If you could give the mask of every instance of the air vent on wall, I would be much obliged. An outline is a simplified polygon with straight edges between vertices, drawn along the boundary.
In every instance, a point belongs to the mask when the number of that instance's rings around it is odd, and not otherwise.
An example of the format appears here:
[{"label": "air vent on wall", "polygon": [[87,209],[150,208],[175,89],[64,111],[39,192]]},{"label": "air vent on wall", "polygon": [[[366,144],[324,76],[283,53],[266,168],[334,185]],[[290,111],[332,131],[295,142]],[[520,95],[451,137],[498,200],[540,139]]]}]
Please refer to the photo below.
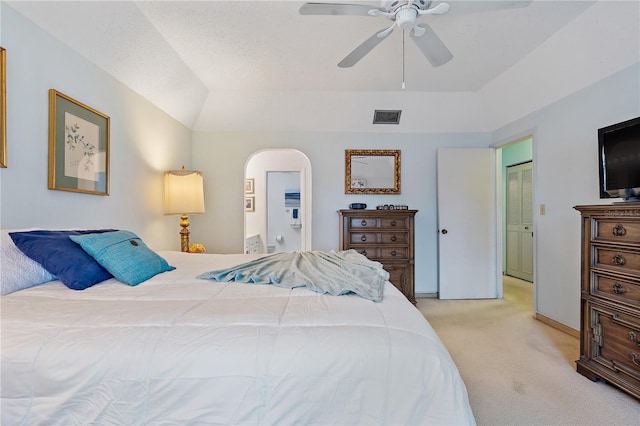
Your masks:
[{"label": "air vent on wall", "polygon": [[373,124],[399,124],[400,117],[402,110],[375,110],[374,115]]}]

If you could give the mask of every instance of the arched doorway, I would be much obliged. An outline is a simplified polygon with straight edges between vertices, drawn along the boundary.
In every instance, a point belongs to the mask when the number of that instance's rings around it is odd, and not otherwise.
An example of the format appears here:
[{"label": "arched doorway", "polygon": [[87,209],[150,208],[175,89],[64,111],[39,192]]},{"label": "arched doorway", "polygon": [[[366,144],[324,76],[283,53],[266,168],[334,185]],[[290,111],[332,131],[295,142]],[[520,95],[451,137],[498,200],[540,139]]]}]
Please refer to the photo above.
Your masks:
[{"label": "arched doorway", "polygon": [[305,153],[292,149],[265,149],[254,153],[248,158],[245,167],[245,209],[244,232],[246,253],[263,253],[285,251],[304,251],[311,250],[311,164]]}]

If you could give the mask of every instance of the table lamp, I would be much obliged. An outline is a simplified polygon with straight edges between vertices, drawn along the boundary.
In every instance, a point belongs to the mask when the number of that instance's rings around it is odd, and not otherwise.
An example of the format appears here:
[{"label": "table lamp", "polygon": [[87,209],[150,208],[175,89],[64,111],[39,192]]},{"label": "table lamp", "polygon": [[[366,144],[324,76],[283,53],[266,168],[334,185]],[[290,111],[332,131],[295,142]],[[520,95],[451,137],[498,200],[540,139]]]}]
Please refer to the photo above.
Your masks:
[{"label": "table lamp", "polygon": [[190,224],[188,218],[188,214],[201,214],[205,212],[204,205],[204,201],[203,178],[201,172],[192,170],[185,170],[183,165],[182,170],[171,170],[164,173],[164,212],[166,215],[175,214],[181,214],[180,226],[183,228],[180,232],[181,242],[181,252],[189,252],[189,237],[190,231],[187,229]]}]

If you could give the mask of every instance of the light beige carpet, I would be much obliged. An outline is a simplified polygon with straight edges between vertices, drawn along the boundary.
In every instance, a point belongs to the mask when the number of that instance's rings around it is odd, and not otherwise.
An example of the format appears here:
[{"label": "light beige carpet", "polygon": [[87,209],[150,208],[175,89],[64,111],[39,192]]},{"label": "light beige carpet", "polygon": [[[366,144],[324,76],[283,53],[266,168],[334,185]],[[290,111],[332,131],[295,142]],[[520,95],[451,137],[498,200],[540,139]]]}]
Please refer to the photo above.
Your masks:
[{"label": "light beige carpet", "polygon": [[457,365],[467,388],[472,409],[478,425],[640,425],[640,401],[605,383],[591,381],[575,371],[575,361],[579,356],[579,343],[577,339],[540,322],[533,318],[532,284],[505,276],[504,285],[504,299],[482,300],[456,300],[418,299],[417,306],[441,338]]}]

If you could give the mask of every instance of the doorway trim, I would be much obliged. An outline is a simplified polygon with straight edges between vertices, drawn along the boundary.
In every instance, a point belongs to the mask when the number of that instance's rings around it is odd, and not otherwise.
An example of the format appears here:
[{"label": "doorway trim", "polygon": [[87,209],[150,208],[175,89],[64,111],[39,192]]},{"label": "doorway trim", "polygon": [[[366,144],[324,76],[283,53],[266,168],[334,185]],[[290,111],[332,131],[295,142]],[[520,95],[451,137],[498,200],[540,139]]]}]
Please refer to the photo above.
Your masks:
[{"label": "doorway trim", "polygon": [[[538,220],[537,207],[539,204],[537,192],[537,159],[536,128],[531,128],[506,138],[503,138],[492,144],[490,146],[496,149],[496,197],[497,225],[496,229],[497,235],[498,253],[503,253],[503,237],[504,239],[503,225],[505,220],[504,215],[504,196],[502,162],[502,149],[507,145],[521,142],[527,139],[532,139],[532,154],[533,204],[534,208],[533,223],[534,229],[538,229]],[[537,274],[537,238],[538,232],[534,232],[533,241],[533,314],[535,318],[538,309]],[[498,263],[496,271],[497,275],[496,280],[498,292],[498,298],[504,298],[502,280],[504,267],[503,262],[503,256],[497,256]]]}]

